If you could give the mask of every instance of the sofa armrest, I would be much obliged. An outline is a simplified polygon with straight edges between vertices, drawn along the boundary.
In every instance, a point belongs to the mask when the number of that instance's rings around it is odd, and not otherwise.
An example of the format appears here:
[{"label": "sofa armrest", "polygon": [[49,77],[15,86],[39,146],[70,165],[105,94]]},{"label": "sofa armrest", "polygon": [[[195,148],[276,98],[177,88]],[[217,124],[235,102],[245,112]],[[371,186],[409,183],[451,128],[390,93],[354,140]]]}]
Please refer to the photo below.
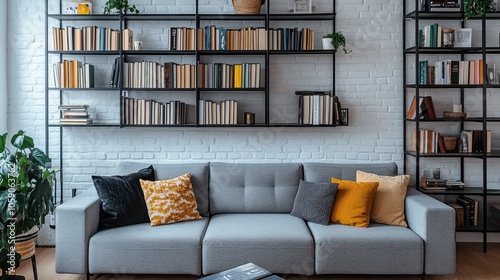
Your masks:
[{"label": "sofa armrest", "polygon": [[97,232],[99,220],[100,204],[95,188],[91,188],[57,207],[56,212],[56,273],[67,273],[84,274],[88,273],[88,246],[90,237]]},{"label": "sofa armrest", "polygon": [[409,187],[405,203],[406,211],[406,218],[410,229],[420,236],[424,242],[424,250],[425,254],[424,271],[427,274],[455,274],[456,262],[455,223],[455,213],[453,209],[445,204],[429,196],[415,190]]}]

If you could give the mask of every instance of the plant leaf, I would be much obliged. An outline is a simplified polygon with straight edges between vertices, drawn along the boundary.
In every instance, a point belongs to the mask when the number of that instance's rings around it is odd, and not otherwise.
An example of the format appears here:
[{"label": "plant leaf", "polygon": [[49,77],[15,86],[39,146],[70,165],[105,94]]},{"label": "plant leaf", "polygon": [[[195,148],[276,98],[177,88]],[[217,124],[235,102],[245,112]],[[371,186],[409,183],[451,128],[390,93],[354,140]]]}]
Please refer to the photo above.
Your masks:
[{"label": "plant leaf", "polygon": [[7,132],[5,133],[4,134],[0,136],[0,153],[3,153],[5,150],[7,142],[7,137],[8,133]]},{"label": "plant leaf", "polygon": [[31,150],[32,154],[32,160],[40,165],[40,166],[45,167],[45,164],[50,160],[48,156],[41,150],[37,148],[34,148]]}]

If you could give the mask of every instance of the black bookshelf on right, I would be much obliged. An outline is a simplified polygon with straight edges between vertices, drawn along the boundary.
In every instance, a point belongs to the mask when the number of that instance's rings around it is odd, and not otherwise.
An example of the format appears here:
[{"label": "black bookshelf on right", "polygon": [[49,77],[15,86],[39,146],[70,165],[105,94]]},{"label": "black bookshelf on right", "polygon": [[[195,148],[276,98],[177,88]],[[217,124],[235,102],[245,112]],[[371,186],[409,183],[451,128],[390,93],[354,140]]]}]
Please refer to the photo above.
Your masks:
[{"label": "black bookshelf on right", "polygon": [[[500,222],[490,208],[500,204],[494,202],[500,198],[500,182],[495,173],[500,163],[500,147],[495,144],[500,132],[499,104],[500,100],[500,44],[499,40],[500,28],[500,12],[490,12],[464,20],[464,0],[457,0],[458,7],[440,7],[420,6],[421,0],[404,0],[403,5],[403,124],[404,172],[411,175],[416,189],[452,204],[459,200],[470,198],[476,202],[476,215],[467,224],[457,226],[456,231],[478,233],[482,235],[483,252],[487,252],[488,240],[488,233],[500,232]],[[430,190],[422,187],[420,178],[431,177],[429,171],[435,167],[445,171],[443,178],[459,180],[466,183],[464,189],[442,189]],[[443,136],[457,139],[455,149],[445,146]],[[454,117],[445,117],[444,111],[459,113]],[[478,131],[473,135],[467,137],[468,131]],[[424,100],[429,97],[431,101],[429,106]],[[468,147],[463,146],[463,142],[468,142]]]}]

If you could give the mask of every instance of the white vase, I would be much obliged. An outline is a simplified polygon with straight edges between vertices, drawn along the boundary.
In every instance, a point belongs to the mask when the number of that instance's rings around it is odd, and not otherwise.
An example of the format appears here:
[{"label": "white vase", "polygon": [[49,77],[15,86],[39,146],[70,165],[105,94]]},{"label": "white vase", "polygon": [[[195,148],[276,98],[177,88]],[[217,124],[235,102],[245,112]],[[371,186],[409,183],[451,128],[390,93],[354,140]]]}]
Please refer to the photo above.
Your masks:
[{"label": "white vase", "polygon": [[322,38],[322,45],[324,50],[333,50],[334,48],[331,43],[331,38]]}]

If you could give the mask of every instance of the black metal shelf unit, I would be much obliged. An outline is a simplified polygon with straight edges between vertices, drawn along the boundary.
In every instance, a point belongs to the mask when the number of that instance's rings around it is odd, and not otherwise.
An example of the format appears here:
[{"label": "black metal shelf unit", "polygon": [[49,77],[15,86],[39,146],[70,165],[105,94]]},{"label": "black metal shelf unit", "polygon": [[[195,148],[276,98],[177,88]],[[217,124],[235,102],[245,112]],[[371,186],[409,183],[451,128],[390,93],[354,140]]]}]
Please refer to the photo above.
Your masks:
[{"label": "black metal shelf unit", "polygon": [[[270,79],[269,62],[271,56],[290,55],[318,55],[331,57],[332,65],[332,88],[335,89],[335,50],[283,51],[269,50],[241,51],[219,51],[197,50],[185,51],[161,49],[123,50],[120,43],[117,50],[107,51],[76,50],[71,51],[53,50],[49,48],[49,43],[53,39],[50,31],[52,27],[62,28],[75,22],[79,24],[87,23],[92,24],[100,22],[116,25],[115,29],[119,30],[119,42],[121,42],[122,30],[127,28],[128,24],[134,22],[144,23],[162,21],[191,21],[196,28],[200,27],[202,21],[224,21],[228,20],[258,22],[268,31],[272,22],[289,21],[321,21],[327,26],[331,24],[331,31],[335,31],[336,4],[333,0],[331,12],[307,14],[274,14],[269,12],[274,0],[266,2],[266,13],[253,15],[229,14],[205,14],[199,12],[200,0],[195,0],[195,12],[188,14],[93,14],[89,15],[63,14],[63,0],[45,1],[45,60],[46,64],[45,73],[45,151],[49,153],[50,140],[49,133],[52,128],[58,130],[59,136],[59,180],[61,195],[58,202],[62,203],[62,186],[64,170],[63,160],[64,128],[74,129],[79,128],[124,128],[129,129],[140,128],[198,128],[202,129],[223,128],[288,127],[329,127],[344,126],[348,124],[336,125],[303,125],[296,122],[296,118],[289,123],[271,123],[269,118],[270,106]],[[118,57],[121,66],[130,58],[136,57],[159,56],[192,56],[199,62],[201,57],[208,56],[218,57],[223,56],[229,56],[237,60],[239,56],[257,56],[262,58],[265,64],[263,76],[262,86],[257,88],[138,88],[125,88],[121,82],[117,87],[110,87],[100,84],[93,88],[65,88],[52,86],[52,77],[49,77],[49,66],[52,61],[57,60],[61,62],[67,57],[79,57],[88,57]],[[195,122],[183,125],[132,125],[124,123],[122,106],[123,98],[129,93],[133,95],[137,92],[144,94],[155,94],[164,93],[184,95],[189,94],[194,96],[196,112]],[[226,95],[237,95],[249,93],[262,95],[262,104],[265,114],[264,120],[252,125],[239,124],[233,125],[204,125],[199,123],[198,101],[202,95],[211,92],[220,92]],[[80,92],[90,94],[101,92],[115,94],[120,103],[120,117],[116,121],[106,122],[95,120],[93,124],[82,125],[74,124],[61,124],[56,120],[50,120],[50,114],[54,114],[54,105],[50,108],[49,95],[58,92],[58,105],[68,103],[63,100],[66,92]],[[199,40],[197,33],[194,40]],[[198,66],[195,62],[196,72]],[[49,6],[49,2],[54,5]]]},{"label": "black metal shelf unit", "polygon": [[[483,251],[487,252],[487,232],[498,232],[500,227],[491,225],[487,214],[488,208],[488,196],[500,196],[500,190],[488,188],[487,176],[489,159],[500,158],[500,151],[493,150],[488,154],[486,148],[480,153],[421,153],[418,148],[413,150],[412,141],[416,142],[414,147],[420,147],[420,137],[408,137],[413,128],[418,133],[422,124],[433,125],[441,123],[452,122],[458,125],[461,131],[465,129],[465,125],[475,122],[481,124],[481,129],[485,134],[488,128],[488,123],[500,121],[497,117],[488,117],[487,109],[488,101],[487,90],[495,91],[500,88],[500,84],[488,84],[486,71],[484,71],[483,84],[477,85],[424,85],[419,83],[420,79],[419,63],[422,55],[426,55],[426,59],[430,57],[440,57],[450,55],[460,56],[460,60],[464,60],[470,55],[480,56],[483,61],[487,64],[487,55],[492,55],[500,53],[500,47],[486,47],[487,28],[495,26],[487,21],[493,20],[496,24],[500,18],[500,12],[494,12],[481,16],[476,16],[468,19],[481,26],[481,30],[472,31],[481,33],[481,40],[477,46],[462,48],[432,48],[418,46],[419,30],[429,23],[439,22],[441,23],[458,22],[463,29],[468,23],[463,21],[463,12],[435,12],[419,11],[419,1],[412,1],[404,0],[403,5],[403,52],[404,56],[403,63],[403,127],[404,169],[405,173],[411,171],[415,174],[416,189],[428,194],[444,196],[461,197],[467,195],[475,196],[480,198],[479,207],[482,214],[476,226],[466,227],[458,227],[456,232],[472,232],[481,233],[483,238]],[[460,95],[460,103],[465,109],[467,105],[465,97],[466,92],[472,90],[481,90],[481,102],[480,100],[482,113],[481,117],[471,117],[463,119],[449,119],[439,118],[430,120],[416,119],[409,119],[405,116],[409,109],[409,102],[414,95],[418,101],[422,95],[422,90],[426,90],[427,94],[436,96],[443,90],[455,92]],[[460,179],[464,182],[465,172],[465,159],[470,158],[472,162],[466,164],[480,165],[482,172],[482,182],[472,183],[463,190],[425,190],[420,187],[420,180],[422,173],[420,162],[424,159],[430,161],[437,158],[454,158],[458,161],[460,172]],[[415,166],[415,170],[407,170],[410,162]],[[483,146],[486,147],[487,137],[483,137]],[[417,116],[420,112],[420,106],[416,106]],[[410,38],[413,38],[415,42],[410,45]],[[465,4],[461,1],[461,7]],[[414,6],[407,3],[414,3]]]}]

